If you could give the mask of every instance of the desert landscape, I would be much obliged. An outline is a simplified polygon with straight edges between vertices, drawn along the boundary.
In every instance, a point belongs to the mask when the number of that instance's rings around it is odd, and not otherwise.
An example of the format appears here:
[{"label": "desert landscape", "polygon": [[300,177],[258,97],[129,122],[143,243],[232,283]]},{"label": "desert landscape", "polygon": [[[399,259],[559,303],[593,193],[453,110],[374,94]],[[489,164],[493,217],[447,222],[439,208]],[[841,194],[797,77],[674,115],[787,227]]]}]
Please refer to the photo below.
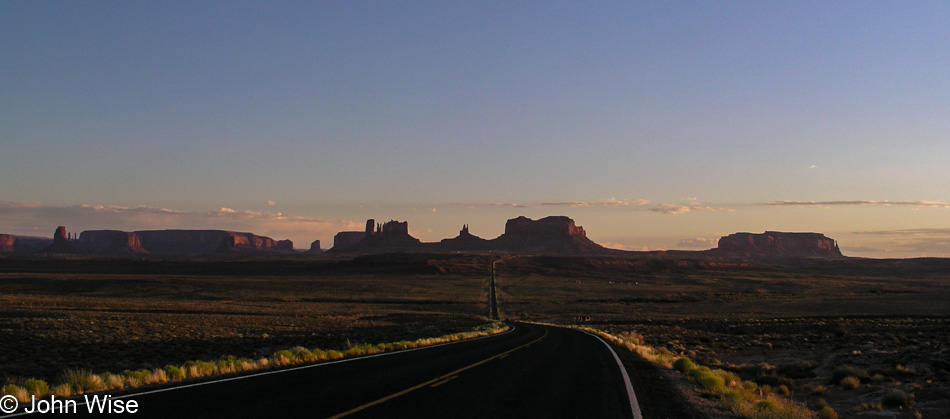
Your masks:
[{"label": "desert landscape", "polygon": [[347,2],[98,2],[0,0],[0,363],[0,411],[22,409],[31,396],[74,398],[107,392],[152,403],[203,417],[411,416],[464,417],[607,416],[638,419],[637,390],[645,418],[950,418],[950,118],[950,47],[946,44],[950,4],[944,1],[724,2],[373,1]]},{"label": "desert landscape", "polygon": [[[800,402],[814,413],[828,407],[839,416],[940,417],[950,412],[950,285],[950,259],[863,259],[815,253],[837,249],[833,241],[822,236],[771,232],[724,236],[718,248],[700,252],[622,252],[601,247],[583,237],[583,230],[564,216],[565,222],[515,220],[525,226],[507,231],[505,240],[533,248],[553,248],[568,254],[507,251],[427,252],[405,232],[391,241],[385,236],[349,251],[287,254],[237,252],[179,255],[18,252],[0,255],[0,369],[7,384],[21,385],[30,378],[55,383],[69,371],[111,372],[146,370],[193,361],[213,361],[227,356],[255,359],[295,347],[343,351],[363,345],[419,339],[472,330],[490,323],[487,298],[491,265],[495,263],[498,309],[502,319],[588,327],[621,336],[633,337],[672,356],[731,373],[765,391]],[[688,400],[709,412],[728,413],[716,396],[680,377]]]}]

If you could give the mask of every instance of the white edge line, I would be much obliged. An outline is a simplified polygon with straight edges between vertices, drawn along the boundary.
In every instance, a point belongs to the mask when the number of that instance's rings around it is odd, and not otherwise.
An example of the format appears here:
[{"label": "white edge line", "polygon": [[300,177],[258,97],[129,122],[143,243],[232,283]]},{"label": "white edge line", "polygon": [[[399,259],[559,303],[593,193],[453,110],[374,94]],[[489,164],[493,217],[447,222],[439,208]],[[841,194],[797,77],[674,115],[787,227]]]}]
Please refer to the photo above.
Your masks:
[{"label": "white edge line", "polygon": [[643,419],[634,390],[633,390],[631,382],[625,367],[612,347],[600,337],[586,331],[580,330],[580,331],[597,339],[603,343],[608,349],[614,358],[618,365],[622,375],[627,392],[630,406],[634,419]]},{"label": "white edge line", "polygon": [[[415,348],[370,355],[361,356],[326,362],[320,362],[312,364],[289,368],[255,373],[245,375],[170,387],[136,393],[117,396],[111,396],[112,399],[123,399],[202,386],[251,378],[325,366],[379,357],[399,354],[422,350],[431,349],[439,347],[467,342],[471,342],[506,334],[515,330],[515,326],[509,324],[509,329],[503,332],[481,337],[431,345]],[[4,414],[0,414],[0,418],[5,418],[31,415],[36,413],[19,412],[21,413]],[[82,399],[72,399],[78,401],[77,406],[86,406],[85,396],[97,395],[93,393],[92,394],[84,395]]]}]

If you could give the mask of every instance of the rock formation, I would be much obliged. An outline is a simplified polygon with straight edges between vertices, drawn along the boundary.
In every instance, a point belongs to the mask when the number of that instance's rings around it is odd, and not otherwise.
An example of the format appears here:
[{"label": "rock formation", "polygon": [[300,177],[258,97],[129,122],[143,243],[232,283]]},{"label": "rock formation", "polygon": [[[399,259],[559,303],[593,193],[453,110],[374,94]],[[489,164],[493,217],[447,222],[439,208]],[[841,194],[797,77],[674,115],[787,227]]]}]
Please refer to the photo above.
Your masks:
[{"label": "rock formation", "polygon": [[113,230],[94,230],[90,231],[82,231],[75,245],[85,252],[94,253],[119,254],[141,254],[148,253],[142,245],[141,239],[137,234],[128,232]]},{"label": "rock formation", "polygon": [[325,252],[321,249],[320,242],[320,240],[314,240],[311,244],[310,248],[308,252],[308,253],[317,254]]},{"label": "rock formation", "polygon": [[[164,254],[198,254],[243,252],[248,253],[286,250],[287,244],[278,246],[278,242],[268,237],[258,236],[250,233],[215,230],[156,230],[152,231],[138,231],[134,233],[141,237],[142,247],[151,253]],[[285,241],[285,243],[289,243],[292,250],[292,243]]]},{"label": "rock formation", "polygon": [[526,253],[581,254],[606,254],[612,251],[588,239],[583,228],[575,225],[573,220],[565,216],[550,216],[535,221],[522,216],[517,218],[508,220],[505,227],[505,233],[492,241],[492,247],[499,250],[503,250]]},{"label": "rock formation", "polygon": [[78,250],[71,245],[65,226],[59,226],[55,231],[52,244],[51,244],[42,251],[52,253],[72,253]]},{"label": "rock formation", "polygon": [[480,251],[491,250],[491,243],[489,240],[483,239],[470,233],[468,225],[466,223],[460,231],[459,235],[454,238],[444,239],[439,243],[439,247],[446,250],[459,251]]},{"label": "rock formation", "polygon": [[745,233],[737,233],[722,237],[719,241],[717,248],[706,251],[715,256],[733,258],[788,258],[809,257],[814,258],[843,257],[835,240],[818,233],[795,233],[767,231],[761,234]]},{"label": "rock formation", "polygon": [[92,230],[81,232],[79,239],[69,243],[72,248],[87,253],[110,254],[142,254],[147,253],[177,255],[193,255],[226,253],[293,252],[293,243],[289,240],[277,241],[273,239],[248,233],[217,230],[159,230],[128,232],[113,230]]},{"label": "rock formation", "polygon": [[4,234],[0,234],[0,252],[13,252],[15,248],[17,237],[12,235]]},{"label": "rock formation", "polygon": [[334,237],[334,243],[331,249],[333,251],[343,251],[351,249],[360,243],[366,236],[366,232],[362,231],[345,231],[337,233]]}]

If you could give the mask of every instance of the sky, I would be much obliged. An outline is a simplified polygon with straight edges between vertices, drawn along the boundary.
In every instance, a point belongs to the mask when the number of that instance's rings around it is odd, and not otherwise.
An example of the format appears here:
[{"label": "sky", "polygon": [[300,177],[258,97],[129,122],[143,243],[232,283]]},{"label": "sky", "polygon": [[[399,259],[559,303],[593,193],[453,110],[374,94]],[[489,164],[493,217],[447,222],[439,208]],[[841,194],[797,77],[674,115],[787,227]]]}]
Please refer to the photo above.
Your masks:
[{"label": "sky", "polygon": [[408,221],[411,234],[427,242],[455,236],[464,223],[481,238],[497,238],[508,218],[567,215],[586,229],[589,238],[610,247],[633,250],[712,248],[720,236],[742,231],[810,231],[837,239],[845,255],[865,257],[950,256],[950,35],[950,3],[943,1],[712,1],[682,2],[433,1],[273,2],[103,1],[92,2],[8,0],[0,5],[0,233],[50,237],[58,224],[71,230],[193,228],[248,231],[308,247],[315,238],[327,249],[337,231],[361,229],[366,219]]}]

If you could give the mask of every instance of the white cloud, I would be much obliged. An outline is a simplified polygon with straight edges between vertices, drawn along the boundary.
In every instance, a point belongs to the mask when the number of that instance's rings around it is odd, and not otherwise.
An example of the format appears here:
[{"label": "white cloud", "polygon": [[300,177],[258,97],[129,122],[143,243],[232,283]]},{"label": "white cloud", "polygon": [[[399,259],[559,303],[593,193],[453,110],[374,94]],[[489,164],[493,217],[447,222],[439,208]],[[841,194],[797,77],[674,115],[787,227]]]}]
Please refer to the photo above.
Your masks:
[{"label": "white cloud", "polygon": [[690,207],[686,206],[677,205],[671,204],[657,204],[654,208],[648,209],[651,211],[666,214],[670,214],[675,215],[682,214],[690,212]]},{"label": "white cloud", "polygon": [[482,207],[501,207],[524,208],[552,207],[559,206],[576,208],[579,207],[636,207],[646,205],[650,201],[643,199],[622,199],[611,198],[593,201],[556,201],[537,203],[524,204],[516,203],[495,203],[485,204],[454,202],[449,204],[453,206],[462,206],[471,209]]},{"label": "white cloud", "polygon": [[274,201],[270,200],[269,200],[265,203],[269,206],[274,206],[277,204]]},{"label": "white cloud", "polygon": [[692,239],[686,239],[680,240],[678,244],[680,247],[697,248],[701,248],[705,249],[717,247],[719,238],[694,238]]},{"label": "white cloud", "polygon": [[846,206],[893,206],[926,207],[950,208],[950,203],[937,202],[931,201],[897,201],[849,200],[841,200],[839,201],[777,201],[761,204],[765,206],[776,207],[814,207],[819,208],[823,207]]},{"label": "white cloud", "polygon": [[580,207],[615,207],[638,206],[646,205],[650,201],[643,199],[629,199],[619,200],[615,198],[593,201],[577,201],[555,202],[551,202],[541,203],[542,206],[557,206]]},{"label": "white cloud", "polygon": [[666,214],[676,215],[688,213],[692,211],[717,212],[735,212],[735,209],[723,208],[717,208],[704,205],[698,202],[693,201],[686,205],[664,204],[659,204],[647,210],[651,211]]}]

